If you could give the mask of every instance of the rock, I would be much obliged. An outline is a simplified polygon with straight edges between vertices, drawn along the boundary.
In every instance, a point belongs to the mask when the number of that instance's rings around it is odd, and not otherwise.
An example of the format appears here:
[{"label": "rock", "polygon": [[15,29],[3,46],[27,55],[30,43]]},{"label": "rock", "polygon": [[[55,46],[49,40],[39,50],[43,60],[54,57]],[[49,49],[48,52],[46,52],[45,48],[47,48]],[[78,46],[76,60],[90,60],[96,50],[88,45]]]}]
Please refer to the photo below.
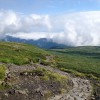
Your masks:
[{"label": "rock", "polygon": [[34,74],[30,73],[31,76]]},{"label": "rock", "polygon": [[94,96],[93,98],[92,96],[91,100],[95,100]]},{"label": "rock", "polygon": [[44,96],[44,93],[38,88],[36,91],[36,93],[40,93],[41,96]]},{"label": "rock", "polygon": [[27,76],[29,74],[26,72],[23,74]]},{"label": "rock", "polygon": [[25,75],[22,73],[20,73],[20,75]]},{"label": "rock", "polygon": [[11,74],[9,72],[7,75],[7,78],[11,79],[9,78],[11,78]]},{"label": "rock", "polygon": [[40,92],[41,96],[44,96],[44,94],[41,90]]},{"label": "rock", "polygon": [[29,95],[27,94],[28,92],[28,90],[26,89],[24,90],[16,90],[17,93],[25,95]]},{"label": "rock", "polygon": [[8,93],[12,95],[15,94],[15,90],[13,89],[11,89]]},{"label": "rock", "polygon": [[26,92],[21,90],[16,91],[20,94],[26,94]]},{"label": "rock", "polygon": [[7,97],[9,96],[8,93],[3,94]]},{"label": "rock", "polygon": [[40,88],[38,88],[34,91],[36,91],[36,93],[40,92]]},{"label": "rock", "polygon": [[2,86],[7,87],[11,86],[11,83],[6,82],[2,82],[1,86],[2,84]]},{"label": "rock", "polygon": [[50,84],[51,87],[53,87],[53,84]]},{"label": "rock", "polygon": [[18,85],[15,86],[16,89],[20,89],[20,86]]},{"label": "rock", "polygon": [[75,100],[77,100],[75,96],[74,99]]},{"label": "rock", "polygon": [[26,72],[21,72],[20,75],[23,75],[27,76],[29,74]]}]

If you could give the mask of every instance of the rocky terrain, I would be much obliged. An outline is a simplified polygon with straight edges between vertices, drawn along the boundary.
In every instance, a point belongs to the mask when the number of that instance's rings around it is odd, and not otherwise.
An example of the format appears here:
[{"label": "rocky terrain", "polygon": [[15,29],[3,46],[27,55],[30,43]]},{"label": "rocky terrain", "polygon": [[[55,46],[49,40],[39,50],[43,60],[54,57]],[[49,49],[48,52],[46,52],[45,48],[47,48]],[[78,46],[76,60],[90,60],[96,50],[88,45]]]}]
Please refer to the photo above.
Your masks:
[{"label": "rocky terrain", "polygon": [[[7,85],[9,86],[8,89],[1,90],[0,93],[0,100],[89,100],[92,92],[92,87],[89,81],[90,80],[85,79],[81,79],[81,78],[74,77],[67,73],[51,67],[50,66],[46,66],[39,64],[26,65],[18,66],[13,64],[9,64],[5,66],[7,67],[6,73],[6,76],[4,82],[2,83],[5,87]],[[30,71],[34,70],[39,66],[41,68],[43,68],[51,72],[59,74],[67,77],[66,82],[66,86],[65,83],[63,85],[65,86],[60,86],[62,85],[58,82],[54,81],[46,81],[40,78],[38,78],[42,76],[42,73],[38,73],[37,75],[33,75]]]}]

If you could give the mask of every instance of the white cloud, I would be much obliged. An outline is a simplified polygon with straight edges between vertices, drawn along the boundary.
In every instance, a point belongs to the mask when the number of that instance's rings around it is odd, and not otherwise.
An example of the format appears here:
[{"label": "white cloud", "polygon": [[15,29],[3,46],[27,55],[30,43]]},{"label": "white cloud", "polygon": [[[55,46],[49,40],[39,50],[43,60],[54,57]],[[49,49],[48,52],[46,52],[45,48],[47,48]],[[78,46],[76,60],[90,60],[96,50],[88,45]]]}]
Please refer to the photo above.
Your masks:
[{"label": "white cloud", "polygon": [[50,21],[49,20],[49,16],[47,15],[38,15],[34,14],[26,16],[24,15],[22,15],[18,13],[16,13],[12,11],[0,11],[0,36],[5,34],[8,33],[14,33],[12,34],[19,32],[30,32],[38,30],[39,31],[43,31],[41,30],[45,31],[50,30],[52,28],[51,25]]},{"label": "white cloud", "polygon": [[27,39],[32,39],[36,40],[42,38],[53,38],[55,33],[51,33],[47,32],[49,33],[45,32],[33,32],[27,33],[23,32],[19,33],[21,32],[14,34],[6,34],[10,36],[19,38],[29,40]]},{"label": "white cloud", "polygon": [[14,11],[0,11],[0,37],[1,37],[5,36],[3,35],[8,33],[11,35],[15,37],[23,38],[27,39],[31,39],[48,38],[52,38],[53,40],[53,41],[64,44],[69,45],[77,46],[90,45],[100,46],[100,11],[96,11],[84,12],[73,13],[62,15],[57,16],[41,15],[33,14],[25,16],[25,15],[13,12]]},{"label": "white cloud", "polygon": [[92,45],[97,45],[97,46],[99,45],[100,47],[100,11],[96,11],[92,12],[84,12],[74,13],[62,16],[61,18],[64,26],[64,32],[63,30],[62,34],[57,35],[54,39],[54,41],[58,41],[57,42],[69,45],[77,46]]}]

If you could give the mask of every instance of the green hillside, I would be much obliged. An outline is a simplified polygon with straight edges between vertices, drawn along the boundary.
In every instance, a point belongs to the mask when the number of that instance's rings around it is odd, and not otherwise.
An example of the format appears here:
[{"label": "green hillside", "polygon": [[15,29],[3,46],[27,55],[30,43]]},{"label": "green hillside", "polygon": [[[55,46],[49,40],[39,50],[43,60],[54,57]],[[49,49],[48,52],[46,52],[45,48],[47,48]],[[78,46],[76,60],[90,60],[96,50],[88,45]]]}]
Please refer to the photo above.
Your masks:
[{"label": "green hillside", "polygon": [[[75,73],[75,71],[81,72],[81,73],[85,73],[88,77],[92,77],[97,76],[95,77],[100,77],[100,47],[72,47],[74,48],[60,49],[51,50],[49,51],[57,56],[56,59],[57,67],[65,71]],[[80,75],[80,73],[78,73],[76,72],[76,73]]]},{"label": "green hillside", "polygon": [[[70,87],[71,89],[73,85],[71,80],[74,79],[71,77],[74,77],[78,76],[82,78],[86,78],[90,79],[92,84],[93,84],[94,92],[95,94],[95,92],[99,94],[98,90],[100,87],[100,47],[77,47],[62,49],[58,49],[48,50],[46,51],[37,47],[30,45],[20,43],[8,42],[0,42],[0,90],[5,90],[5,89],[10,91],[10,89],[14,86],[14,88],[16,91],[20,88],[20,91],[23,91],[24,87],[25,88],[33,93],[31,95],[36,99],[38,94],[39,98],[41,98],[37,92],[40,85],[42,87],[41,90],[42,92],[44,89],[44,97],[42,98],[47,98],[42,100],[48,100],[46,99],[56,94],[60,94],[70,90]],[[64,77],[66,75],[61,72],[64,71],[70,73],[71,73],[69,78],[69,76]],[[0,93],[0,96],[4,96],[4,95],[3,91],[1,95]],[[8,98],[10,100],[10,96],[12,98],[12,95],[9,96],[9,97],[5,97]],[[34,89],[30,89],[30,87],[36,88]],[[63,71],[60,71],[60,74],[58,69],[59,69]],[[30,96],[28,93],[27,91],[27,95]],[[16,90],[16,87],[19,88]],[[13,98],[16,98],[14,97],[15,95],[14,94]],[[20,96],[21,95],[17,96],[20,97]],[[8,99],[4,99],[7,100],[9,100]],[[13,85],[14,84],[15,84],[17,85]],[[15,94],[18,92],[14,93]],[[46,89],[46,93],[45,92]]]},{"label": "green hillside", "polygon": [[0,62],[9,63],[13,63],[18,65],[27,64],[32,62],[36,63],[34,62],[38,62],[38,59],[45,60],[46,59],[46,55],[47,55],[49,54],[45,51],[34,46],[29,45],[25,44],[17,43],[4,42],[0,42]]},{"label": "green hillside", "polygon": [[46,57],[53,53],[53,54],[57,57],[53,58],[56,62],[54,66],[56,66],[62,70],[69,72],[76,73],[75,71],[77,71],[83,73],[90,75],[89,77],[91,77],[93,75],[97,77],[100,77],[100,47],[88,47],[90,46],[84,47],[77,47],[62,49],[58,49],[46,51],[41,49],[34,46],[29,45],[25,44],[17,43],[4,42],[0,42],[0,62],[7,63],[13,63],[17,65],[20,65],[34,63],[40,62],[37,60],[41,59],[42,64],[46,64],[45,59],[46,61]]},{"label": "green hillside", "polygon": [[[48,52],[37,47],[25,44],[18,43],[4,42],[0,42],[0,98],[2,98],[2,100],[12,100],[16,98],[18,98],[15,100],[26,100],[25,96],[27,96],[27,98],[31,97],[31,99],[38,100],[46,100],[51,97],[55,95],[58,95],[68,91],[72,88],[72,84],[70,87],[69,83],[71,83],[71,80],[65,75],[52,70],[53,68],[49,67],[52,65],[54,66],[53,61],[55,61],[52,55]],[[8,94],[10,96],[7,96]],[[6,93],[7,95],[5,95]]]}]

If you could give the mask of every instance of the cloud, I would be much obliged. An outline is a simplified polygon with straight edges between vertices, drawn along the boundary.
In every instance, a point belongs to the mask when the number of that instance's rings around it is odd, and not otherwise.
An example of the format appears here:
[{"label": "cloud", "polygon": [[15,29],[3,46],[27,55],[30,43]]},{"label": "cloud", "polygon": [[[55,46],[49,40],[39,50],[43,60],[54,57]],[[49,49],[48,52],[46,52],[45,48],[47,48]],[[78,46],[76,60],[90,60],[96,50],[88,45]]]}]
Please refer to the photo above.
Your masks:
[{"label": "cloud", "polygon": [[12,34],[6,34],[10,36],[19,38],[29,40],[27,39],[32,39],[36,40],[42,38],[53,38],[55,33],[45,32],[31,32],[27,33],[23,32],[18,32],[20,33]]},{"label": "cloud", "polygon": [[[53,40],[58,43],[61,43],[66,45],[77,46],[85,46],[89,45],[94,46],[100,46],[100,11],[91,11],[87,12],[83,12],[73,13],[65,15],[58,17],[58,19],[57,18],[56,16],[57,21],[58,20],[57,25],[57,27],[58,25],[60,30],[63,30],[58,34],[54,35]],[[55,24],[56,26],[56,23]],[[60,28],[61,26],[61,29]]]},{"label": "cloud", "polygon": [[54,42],[61,43],[66,45],[77,46],[84,46],[89,45],[96,46],[100,46],[100,11],[79,12],[75,13],[71,13],[57,16],[43,15],[39,15],[35,14],[27,15],[22,14],[13,12],[14,11],[0,11],[0,37],[2,37],[6,34],[8,34],[12,36],[27,39],[36,39],[34,40],[41,38],[52,38]]},{"label": "cloud", "polygon": [[96,12],[97,11],[93,12],[82,12],[78,13],[70,14],[67,16],[66,17],[67,21],[66,19],[65,23],[66,21],[64,33],[66,37],[67,42],[72,45],[78,46],[89,45],[100,45],[100,27],[99,29],[100,25],[100,12]]},{"label": "cloud", "polygon": [[33,14],[26,16],[22,14],[13,12],[14,11],[0,11],[0,36],[2,36],[6,34],[7,33],[11,33],[13,34],[19,32],[30,32],[38,30],[39,31],[46,31],[51,29],[51,27],[52,29],[51,24],[49,20],[49,16],[47,15],[41,15]]}]

